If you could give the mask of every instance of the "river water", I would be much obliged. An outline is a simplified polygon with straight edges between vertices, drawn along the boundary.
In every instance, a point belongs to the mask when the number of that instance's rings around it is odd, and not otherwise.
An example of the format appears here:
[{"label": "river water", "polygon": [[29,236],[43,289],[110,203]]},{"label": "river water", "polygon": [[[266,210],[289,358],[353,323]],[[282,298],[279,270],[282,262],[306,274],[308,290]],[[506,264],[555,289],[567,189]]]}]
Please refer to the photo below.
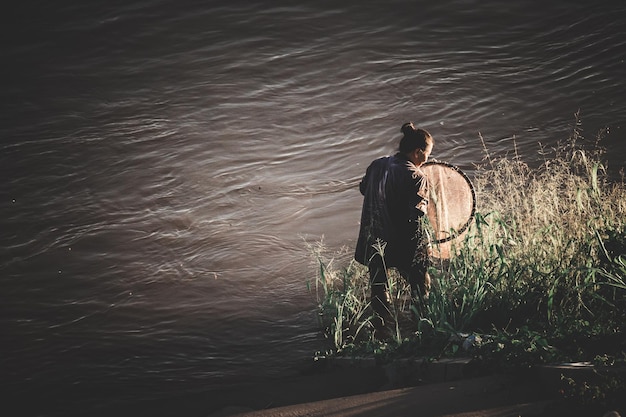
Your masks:
[{"label": "river water", "polygon": [[221,388],[282,378],[325,346],[317,328],[315,304],[305,284],[316,275],[306,243],[323,239],[330,250],[353,246],[362,203],[356,185],[371,159],[394,152],[401,124],[410,120],[430,131],[437,140],[433,157],[456,164],[470,175],[483,158],[481,134],[491,154],[517,153],[531,163],[541,160],[540,146],[549,148],[570,136],[576,111],[580,111],[585,135],[591,139],[602,130],[612,172],[624,166],[626,117],[625,4],[584,6],[567,1],[506,3],[493,0],[342,2],[306,0],[295,2],[133,0],[101,2],[25,2],[7,9],[2,40],[0,191],[0,282],[2,390],[19,403],[23,415],[68,415],[79,409],[82,416],[99,409],[133,403],[191,392],[212,393]]}]

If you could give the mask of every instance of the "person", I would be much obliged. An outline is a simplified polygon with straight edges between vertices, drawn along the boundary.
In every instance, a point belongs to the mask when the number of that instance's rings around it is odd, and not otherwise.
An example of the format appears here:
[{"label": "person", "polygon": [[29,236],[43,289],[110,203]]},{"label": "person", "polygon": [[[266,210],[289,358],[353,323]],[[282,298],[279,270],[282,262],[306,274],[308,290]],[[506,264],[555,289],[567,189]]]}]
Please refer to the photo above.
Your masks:
[{"label": "person", "polygon": [[428,237],[423,225],[428,203],[428,180],[419,167],[428,160],[434,145],[434,139],[426,130],[415,127],[411,121],[401,126],[402,137],[396,155],[377,158],[369,165],[359,185],[360,192],[364,196],[359,233],[354,256],[356,261],[368,267],[371,287],[370,302],[375,315],[372,320],[376,333],[385,334],[385,323],[390,320],[390,304],[388,290],[388,268],[395,267],[403,278],[409,282],[413,299],[423,299],[428,297],[430,288],[428,242]]}]

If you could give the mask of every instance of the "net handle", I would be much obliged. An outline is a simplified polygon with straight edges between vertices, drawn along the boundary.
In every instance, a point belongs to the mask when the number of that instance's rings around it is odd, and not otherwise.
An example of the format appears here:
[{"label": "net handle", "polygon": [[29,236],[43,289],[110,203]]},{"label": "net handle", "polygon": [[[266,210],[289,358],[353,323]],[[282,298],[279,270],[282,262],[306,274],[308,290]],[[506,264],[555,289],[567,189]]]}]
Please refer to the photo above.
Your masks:
[{"label": "net handle", "polygon": [[454,165],[449,163],[437,160],[431,159],[423,164],[422,166],[435,165],[440,165],[445,166],[454,170],[460,174],[469,186],[471,192],[472,200],[472,207],[470,215],[468,219],[464,225],[457,231],[456,235],[450,235],[444,238],[437,239],[433,242],[437,244],[447,242],[454,239],[458,236],[465,232],[470,225],[473,220],[475,216],[476,206],[476,193],[473,184],[469,178],[461,169]]}]

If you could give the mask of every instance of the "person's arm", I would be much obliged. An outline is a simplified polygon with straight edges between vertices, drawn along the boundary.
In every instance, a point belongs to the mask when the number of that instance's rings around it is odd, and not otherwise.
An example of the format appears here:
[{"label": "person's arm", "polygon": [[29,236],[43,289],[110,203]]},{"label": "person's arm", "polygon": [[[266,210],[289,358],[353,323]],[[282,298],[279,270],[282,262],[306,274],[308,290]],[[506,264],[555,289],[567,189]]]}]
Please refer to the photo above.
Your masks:
[{"label": "person's arm", "polygon": [[419,177],[419,183],[415,185],[417,189],[418,203],[416,205],[416,207],[421,214],[419,216],[427,214],[428,202],[428,182],[426,177],[423,175]]},{"label": "person's arm", "polygon": [[411,190],[409,199],[410,209],[410,218],[412,221],[416,221],[421,217],[427,213],[428,197],[428,185],[427,178],[421,170],[409,162],[408,167],[411,174],[410,176]]},{"label": "person's arm", "polygon": [[427,214],[428,196],[428,184],[426,176],[419,167],[410,162],[407,162],[407,168],[410,173],[412,190],[410,194],[409,202],[411,206],[410,209],[412,214],[411,219],[416,220],[426,214]]}]

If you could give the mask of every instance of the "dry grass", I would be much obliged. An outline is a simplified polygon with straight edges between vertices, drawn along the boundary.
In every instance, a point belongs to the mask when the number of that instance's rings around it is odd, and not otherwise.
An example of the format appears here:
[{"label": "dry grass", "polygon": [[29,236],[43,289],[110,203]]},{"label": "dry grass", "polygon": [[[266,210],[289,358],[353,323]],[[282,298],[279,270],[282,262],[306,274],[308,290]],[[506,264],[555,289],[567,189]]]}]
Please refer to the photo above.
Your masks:
[{"label": "dry grass", "polygon": [[[434,262],[431,272],[435,286],[427,303],[411,305],[406,284],[393,272],[390,283],[396,320],[393,341],[399,345],[409,340],[423,342],[428,336],[466,332],[486,332],[528,326],[537,329],[581,329],[581,323],[600,322],[612,331],[622,332],[618,318],[626,314],[626,248],[626,185],[622,182],[609,181],[598,140],[589,143],[581,137],[578,120],[571,138],[549,153],[542,149],[545,161],[537,168],[532,168],[515,156],[493,157],[486,152],[485,164],[479,168],[473,181],[477,192],[478,206],[475,221],[451,260]],[[327,254],[321,244],[311,245],[318,271],[310,287],[319,302],[320,324],[338,351],[361,344],[372,346],[369,303],[369,286],[366,269],[350,260],[352,252],[348,250],[340,254]]]}]

